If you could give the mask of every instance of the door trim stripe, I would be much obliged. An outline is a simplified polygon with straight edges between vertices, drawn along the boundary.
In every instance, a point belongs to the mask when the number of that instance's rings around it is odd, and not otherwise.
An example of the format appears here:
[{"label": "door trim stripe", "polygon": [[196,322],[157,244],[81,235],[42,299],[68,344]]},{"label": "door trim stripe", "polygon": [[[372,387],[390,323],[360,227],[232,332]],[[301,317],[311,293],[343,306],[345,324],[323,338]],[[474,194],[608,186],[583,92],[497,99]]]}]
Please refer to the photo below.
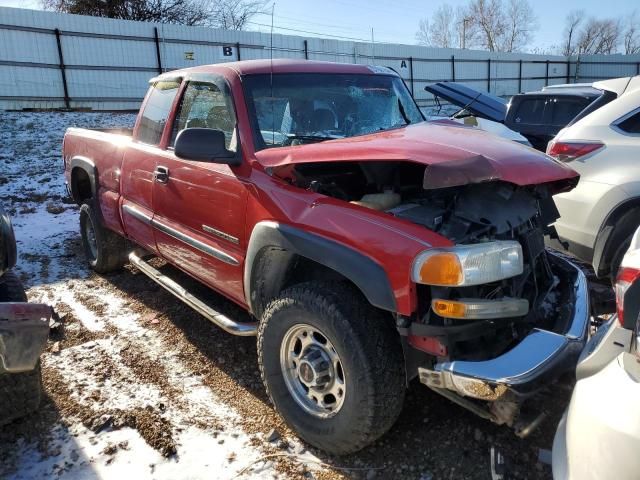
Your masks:
[{"label": "door trim stripe", "polygon": [[240,263],[233,257],[224,252],[205,243],[168,226],[154,218],[151,223],[155,227],[162,232],[195,248],[225,263],[236,266]]},{"label": "door trim stripe", "polygon": [[148,225],[152,223],[152,217],[146,214],[134,207],[127,204],[124,204],[122,207],[123,211],[129,214],[133,217],[142,222]]},{"label": "door trim stripe", "polygon": [[224,232],[216,229],[207,225],[203,224],[202,227],[203,231],[210,233],[218,237],[231,242],[235,244],[239,244],[239,240],[238,238]]}]

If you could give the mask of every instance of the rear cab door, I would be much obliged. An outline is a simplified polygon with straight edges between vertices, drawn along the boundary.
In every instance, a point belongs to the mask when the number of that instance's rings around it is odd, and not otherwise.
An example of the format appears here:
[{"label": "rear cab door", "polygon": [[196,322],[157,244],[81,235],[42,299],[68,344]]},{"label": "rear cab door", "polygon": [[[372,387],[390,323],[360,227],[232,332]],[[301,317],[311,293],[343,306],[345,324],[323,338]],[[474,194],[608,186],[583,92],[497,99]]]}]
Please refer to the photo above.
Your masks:
[{"label": "rear cab door", "polygon": [[121,212],[125,233],[138,244],[154,252],[157,251],[152,223],[153,213],[153,189],[156,166],[162,155],[161,147],[167,124],[181,84],[181,78],[171,79],[153,80],[141,109],[134,129],[133,140],[125,152],[121,172]]},{"label": "rear cab door", "polygon": [[166,148],[158,155],[156,169],[165,172],[163,179],[156,176],[153,186],[155,240],[160,255],[197,278],[208,286],[225,294],[241,304],[245,303],[242,280],[242,268],[245,249],[245,212],[248,193],[247,184],[242,174],[242,165],[234,167],[224,163],[187,160],[175,156],[173,147],[179,131],[190,128],[207,128],[221,130],[225,134],[227,150],[236,151],[240,155],[234,103],[227,82],[221,75],[212,74],[192,74],[184,80],[172,125],[167,129],[168,135]]}]

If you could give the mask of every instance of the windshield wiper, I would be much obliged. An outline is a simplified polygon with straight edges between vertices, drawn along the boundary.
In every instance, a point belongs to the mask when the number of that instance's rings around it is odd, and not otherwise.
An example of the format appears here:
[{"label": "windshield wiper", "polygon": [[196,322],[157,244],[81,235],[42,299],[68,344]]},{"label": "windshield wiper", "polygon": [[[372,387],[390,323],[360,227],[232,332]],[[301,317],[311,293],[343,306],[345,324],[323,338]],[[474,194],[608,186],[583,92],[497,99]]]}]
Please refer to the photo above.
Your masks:
[{"label": "windshield wiper", "polygon": [[407,115],[403,105],[399,97],[398,99],[398,103],[399,111],[406,123],[406,125],[411,124],[411,121]]},{"label": "windshield wiper", "polygon": [[290,144],[294,140],[298,140],[319,141],[317,142],[328,140],[334,140],[340,137],[335,137],[316,135],[299,135],[295,134],[293,135],[287,135],[287,143]]}]

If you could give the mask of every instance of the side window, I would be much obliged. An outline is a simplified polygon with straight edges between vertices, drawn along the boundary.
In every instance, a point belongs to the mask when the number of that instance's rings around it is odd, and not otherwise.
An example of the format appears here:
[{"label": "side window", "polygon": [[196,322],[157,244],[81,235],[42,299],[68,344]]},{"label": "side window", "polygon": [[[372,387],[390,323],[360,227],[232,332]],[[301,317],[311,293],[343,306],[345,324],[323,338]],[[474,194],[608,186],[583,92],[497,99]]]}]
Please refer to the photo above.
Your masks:
[{"label": "side window", "polygon": [[561,126],[566,126],[587,106],[588,102],[578,99],[558,99],[554,102],[552,118],[552,125]]},{"label": "side window", "polygon": [[520,104],[515,115],[515,122],[523,124],[542,124],[544,119],[545,99],[524,99]]},{"label": "side window", "polygon": [[640,109],[631,115],[616,123],[617,128],[622,131],[629,134],[640,134]]},{"label": "side window", "polygon": [[154,145],[159,145],[165,125],[180,84],[176,81],[159,81],[154,84],[150,90],[147,102],[145,106],[137,133],[137,140],[143,143]]},{"label": "side window", "polygon": [[221,91],[215,84],[202,82],[189,82],[179,106],[178,114],[174,123],[170,145],[174,145],[176,137],[181,130],[192,128],[207,128],[221,130],[225,134],[227,150],[236,151],[236,136],[235,132],[236,120],[230,96],[225,92]]}]

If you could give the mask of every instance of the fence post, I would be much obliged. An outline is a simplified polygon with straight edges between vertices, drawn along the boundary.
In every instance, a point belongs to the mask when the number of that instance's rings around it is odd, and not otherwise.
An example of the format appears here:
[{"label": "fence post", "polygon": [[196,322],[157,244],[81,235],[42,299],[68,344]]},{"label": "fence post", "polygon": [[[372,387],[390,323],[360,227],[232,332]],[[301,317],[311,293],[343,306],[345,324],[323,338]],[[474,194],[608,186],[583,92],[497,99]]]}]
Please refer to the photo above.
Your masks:
[{"label": "fence post", "polygon": [[55,34],[59,59],[59,68],[60,68],[63,85],[64,95],[64,100],[66,109],[70,109],[70,100],[66,75],[63,53],[61,42],[61,35],[60,30],[56,28],[55,30]]},{"label": "fence post", "polygon": [[521,58],[519,61],[519,67],[518,86],[518,93],[522,93],[522,68],[523,62]]},{"label": "fence post", "polygon": [[236,45],[237,61],[240,61],[241,59],[240,42],[236,42]]},{"label": "fence post", "polygon": [[304,43],[304,54],[305,60],[307,60],[309,59],[308,52],[308,42],[305,38]]},{"label": "fence post", "polygon": [[566,57],[568,58],[566,64],[567,71],[566,74],[566,83],[569,84],[570,82],[570,72],[571,64],[570,57]]},{"label": "fence post", "polygon": [[454,82],[456,81],[455,68],[455,57],[453,54],[451,57],[451,63],[452,81]]},{"label": "fence post", "polygon": [[157,64],[158,72],[162,75],[163,71],[161,56],[159,38],[158,31],[157,27],[154,27],[154,40],[156,51]]},{"label": "fence post", "polygon": [[549,61],[547,58],[546,62],[546,66],[545,81],[545,86],[548,86],[549,78]]},{"label": "fence post", "polygon": [[409,58],[410,78],[410,88],[412,96],[414,96],[414,81],[413,62],[413,58],[411,55]]},{"label": "fence post", "polygon": [[639,61],[636,65],[636,75],[640,75],[640,63]]},{"label": "fence post", "polygon": [[491,73],[491,60],[490,57],[487,61],[488,70],[487,77],[487,92],[490,93],[490,89]]}]

